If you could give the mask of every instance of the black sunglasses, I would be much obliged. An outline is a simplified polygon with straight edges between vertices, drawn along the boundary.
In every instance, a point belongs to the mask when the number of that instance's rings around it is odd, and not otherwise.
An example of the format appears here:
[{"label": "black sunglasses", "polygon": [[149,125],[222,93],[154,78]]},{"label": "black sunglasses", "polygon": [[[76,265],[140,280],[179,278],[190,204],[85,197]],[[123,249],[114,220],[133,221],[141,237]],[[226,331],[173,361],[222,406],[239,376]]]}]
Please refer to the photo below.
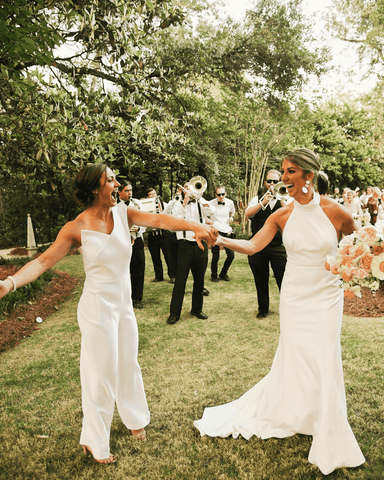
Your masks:
[{"label": "black sunglasses", "polygon": [[219,193],[215,195],[219,196],[224,196],[227,194],[223,193]]},{"label": "black sunglasses", "polygon": [[269,179],[268,180],[267,178],[266,183],[271,183],[275,184],[279,183],[279,180]]}]

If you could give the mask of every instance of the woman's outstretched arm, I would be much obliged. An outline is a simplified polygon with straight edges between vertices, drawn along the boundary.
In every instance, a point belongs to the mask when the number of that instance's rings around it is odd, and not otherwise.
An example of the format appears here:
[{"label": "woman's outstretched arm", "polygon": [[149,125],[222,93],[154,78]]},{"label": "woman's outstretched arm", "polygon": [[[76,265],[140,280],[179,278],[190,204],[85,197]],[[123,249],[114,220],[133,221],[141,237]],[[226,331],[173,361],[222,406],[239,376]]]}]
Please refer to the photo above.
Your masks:
[{"label": "woman's outstretched arm", "polygon": [[205,249],[201,242],[201,241],[205,241],[214,246],[218,236],[218,231],[212,226],[182,219],[176,218],[166,214],[152,214],[147,212],[143,212],[137,209],[128,207],[128,218],[130,225],[133,224],[145,227],[150,227],[175,231],[194,231],[196,240],[200,248]]},{"label": "woman's outstretched arm", "polygon": [[[36,279],[47,270],[52,267],[65,256],[76,242],[76,236],[74,233],[74,222],[68,222],[60,231],[55,241],[42,255],[28,263],[12,276],[17,288],[28,284]],[[13,282],[8,277],[5,281],[0,281],[0,299],[13,290],[14,286]]]},{"label": "woman's outstretched arm", "polygon": [[226,237],[219,236],[219,238],[216,244],[230,249],[236,252],[241,253],[248,255],[252,255],[260,251],[266,247],[272,240],[276,234],[279,230],[279,226],[276,222],[276,219],[270,216],[267,220],[262,229],[257,232],[250,240],[237,240]]}]

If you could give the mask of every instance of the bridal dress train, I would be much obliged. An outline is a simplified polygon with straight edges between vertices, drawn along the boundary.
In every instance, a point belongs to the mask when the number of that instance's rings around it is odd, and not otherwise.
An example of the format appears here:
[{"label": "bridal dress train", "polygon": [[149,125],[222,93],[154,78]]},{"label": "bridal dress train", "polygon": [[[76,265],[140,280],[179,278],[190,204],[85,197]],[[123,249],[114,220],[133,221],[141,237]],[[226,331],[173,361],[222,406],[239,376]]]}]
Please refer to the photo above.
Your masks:
[{"label": "bridal dress train", "polygon": [[86,275],[83,292],[78,307],[78,321],[81,333],[80,373],[82,390],[83,424],[80,443],[91,447],[94,457],[100,459],[108,458],[110,454],[109,443],[111,423],[116,402],[120,417],[127,428],[137,430],[146,426],[150,419],[140,367],[137,360],[138,350],[138,327],[131,300],[131,285],[129,268],[131,255],[131,242],[125,204],[123,208],[112,207],[114,227],[110,235],[95,231],[85,230],[81,231],[84,267]]},{"label": "bridal dress train", "polygon": [[235,439],[240,434],[247,440],[253,435],[263,439],[274,437],[281,438],[299,433],[313,436],[308,460],[319,467],[323,474],[328,474],[339,467],[355,467],[361,465],[365,460],[348,422],[342,365],[340,339],[343,308],[343,294],[338,277],[324,269],[326,256],[335,253],[338,245],[336,230],[319,205],[320,197],[316,192],[312,201],[306,206],[294,201],[294,208],[286,224],[283,234],[283,242],[287,251],[287,264],[283,280],[280,299],[280,333],[279,344],[269,373],[257,384],[237,400],[221,406],[206,408],[202,418],[194,423],[202,436],[225,437],[232,435]]}]

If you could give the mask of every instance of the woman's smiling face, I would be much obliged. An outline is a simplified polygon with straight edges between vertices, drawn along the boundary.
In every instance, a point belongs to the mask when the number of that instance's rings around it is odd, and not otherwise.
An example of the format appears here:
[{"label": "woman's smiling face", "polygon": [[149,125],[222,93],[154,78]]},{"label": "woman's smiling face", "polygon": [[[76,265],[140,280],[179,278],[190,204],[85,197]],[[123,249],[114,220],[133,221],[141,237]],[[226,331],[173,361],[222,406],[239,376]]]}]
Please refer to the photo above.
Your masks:
[{"label": "woman's smiling face", "polygon": [[295,197],[299,195],[303,195],[302,188],[306,183],[306,176],[309,180],[309,174],[305,175],[302,169],[294,163],[286,159],[284,159],[281,170],[282,174],[281,179],[287,188],[288,192],[291,197]]},{"label": "woman's smiling face", "polygon": [[119,183],[116,179],[115,175],[111,169],[107,167],[105,173],[101,176],[100,181],[100,188],[97,199],[98,202],[101,202],[107,206],[113,206],[117,204],[117,194]]}]

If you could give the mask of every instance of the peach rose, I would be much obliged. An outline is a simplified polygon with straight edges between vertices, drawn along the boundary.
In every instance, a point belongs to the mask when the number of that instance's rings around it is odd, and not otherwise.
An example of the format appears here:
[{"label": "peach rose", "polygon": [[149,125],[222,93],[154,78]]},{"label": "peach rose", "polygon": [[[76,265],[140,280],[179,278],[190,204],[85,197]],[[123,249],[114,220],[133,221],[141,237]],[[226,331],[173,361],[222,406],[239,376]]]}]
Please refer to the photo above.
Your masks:
[{"label": "peach rose", "polygon": [[370,253],[367,253],[367,252],[363,254],[360,260],[360,262],[359,266],[364,269],[369,270],[371,269],[371,265],[373,257],[374,256]]},{"label": "peach rose", "polygon": [[338,268],[339,270],[339,265],[336,263],[334,263],[330,265],[330,270],[332,274],[337,275],[339,273]]},{"label": "peach rose", "polygon": [[343,256],[348,255],[350,252],[350,246],[348,245],[340,245],[339,248],[339,253]]},{"label": "peach rose", "polygon": [[361,241],[369,243],[373,243],[376,239],[377,235],[377,232],[374,226],[372,226],[368,225],[361,228],[357,233],[358,237]]},{"label": "peach rose", "polygon": [[343,281],[348,282],[353,278],[350,274],[349,276],[345,270],[343,271],[341,271],[340,274]]},{"label": "peach rose", "polygon": [[384,253],[384,246],[382,245],[379,245],[371,247],[373,248],[373,254],[376,255],[381,255],[379,254]]},{"label": "peach rose", "polygon": [[363,268],[355,268],[353,272],[353,276],[356,278],[362,279],[367,277],[369,275],[369,271]]}]

